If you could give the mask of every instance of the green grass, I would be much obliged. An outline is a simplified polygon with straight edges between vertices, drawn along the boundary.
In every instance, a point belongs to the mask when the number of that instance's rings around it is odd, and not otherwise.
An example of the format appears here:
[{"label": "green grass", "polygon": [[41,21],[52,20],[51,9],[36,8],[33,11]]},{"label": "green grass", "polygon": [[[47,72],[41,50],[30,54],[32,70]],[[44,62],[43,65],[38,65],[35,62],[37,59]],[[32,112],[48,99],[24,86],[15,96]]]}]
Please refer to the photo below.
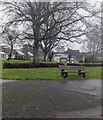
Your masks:
[{"label": "green grass", "polygon": [[42,80],[48,79],[46,80],[60,79],[61,77],[60,78],[58,69],[53,68],[49,69],[51,68],[35,68],[33,69],[4,69],[3,72],[3,78],[8,79],[15,79],[26,80],[24,79],[29,80],[34,80],[32,79],[39,80],[37,79]]},{"label": "green grass", "polygon": [[87,67],[86,70],[87,73],[88,71],[87,76],[89,78],[101,79],[102,75],[102,73],[103,67]]},{"label": "green grass", "polygon": [[10,61],[6,60],[2,60],[2,63],[9,63],[7,62],[14,63],[25,63],[32,62],[32,60],[8,60]]},{"label": "green grass", "polygon": [[[9,63],[7,62],[12,63],[25,63],[32,62],[32,60],[8,60],[10,61],[6,60],[1,60],[0,61],[2,61],[3,65],[5,63]],[[48,61],[38,61],[41,63],[52,63],[54,62]],[[67,63],[65,62],[60,62],[63,63]]]},{"label": "green grass", "polygon": [[[58,68],[38,68],[30,69],[26,68],[28,69],[3,69],[2,72],[2,78],[5,79],[20,80],[63,80],[63,79],[60,74],[60,72]],[[87,67],[86,69],[87,75],[86,73],[86,77],[91,79],[92,78],[97,79],[101,79],[101,68],[99,67]],[[70,74],[69,74],[67,79],[74,80],[82,79],[81,77],[76,74],[72,74],[74,73]]]}]

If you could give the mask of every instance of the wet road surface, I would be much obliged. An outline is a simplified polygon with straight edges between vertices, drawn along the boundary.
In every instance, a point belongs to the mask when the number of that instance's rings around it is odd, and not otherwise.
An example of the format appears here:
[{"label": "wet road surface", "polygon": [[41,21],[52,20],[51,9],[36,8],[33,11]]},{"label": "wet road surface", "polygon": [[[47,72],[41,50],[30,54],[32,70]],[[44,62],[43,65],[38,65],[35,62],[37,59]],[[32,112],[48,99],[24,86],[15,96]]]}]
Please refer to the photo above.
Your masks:
[{"label": "wet road surface", "polygon": [[[100,117],[101,109],[99,109],[101,105],[101,80],[96,80],[90,79],[92,80],[87,79],[87,80],[71,81],[66,80],[60,81],[44,81],[40,80],[34,81],[9,81],[8,83],[8,80],[2,82],[2,89],[3,107],[2,112],[3,118],[61,118],[66,117],[70,118],[73,112],[74,113],[74,119],[77,115],[77,118],[81,118],[82,117],[86,118],[86,116],[87,115],[87,117],[93,117],[93,116],[99,118]],[[88,116],[88,114],[85,115],[87,108],[93,111],[94,108],[94,114],[91,116]],[[80,111],[81,114],[78,114],[78,117],[76,111]],[[96,113],[98,114],[95,116],[94,115]]]}]

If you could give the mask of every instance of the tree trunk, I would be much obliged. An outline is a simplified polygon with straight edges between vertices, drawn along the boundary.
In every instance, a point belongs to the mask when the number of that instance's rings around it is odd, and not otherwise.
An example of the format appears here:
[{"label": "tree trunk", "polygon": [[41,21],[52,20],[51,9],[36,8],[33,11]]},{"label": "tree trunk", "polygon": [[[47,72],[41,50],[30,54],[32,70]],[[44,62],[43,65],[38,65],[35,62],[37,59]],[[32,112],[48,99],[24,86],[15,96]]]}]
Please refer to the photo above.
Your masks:
[{"label": "tree trunk", "polygon": [[71,63],[71,55],[69,55],[69,63]]},{"label": "tree trunk", "polygon": [[47,53],[44,52],[44,59],[42,60],[46,61]]},{"label": "tree trunk", "polygon": [[26,46],[26,57],[27,61],[29,58],[28,51],[29,53],[28,48],[28,43]]},{"label": "tree trunk", "polygon": [[11,52],[8,56],[8,60],[7,58],[8,62],[10,60],[12,55],[11,56]]},{"label": "tree trunk", "polygon": [[38,62],[38,58],[39,44],[39,34],[40,30],[39,32],[40,28],[39,25],[35,23],[36,24],[34,29],[34,23],[33,26],[33,30],[34,34],[33,32],[34,36],[34,40],[33,53],[33,60],[34,64],[36,62]]},{"label": "tree trunk", "polygon": [[93,51],[92,58],[92,64],[94,61],[94,53]]},{"label": "tree trunk", "polygon": [[11,60],[13,48],[13,44],[11,43],[10,55],[9,53],[7,61],[8,60],[9,62],[10,58]]},{"label": "tree trunk", "polygon": [[34,64],[36,62],[38,62],[38,54],[39,44],[35,39],[33,49],[33,60]]}]

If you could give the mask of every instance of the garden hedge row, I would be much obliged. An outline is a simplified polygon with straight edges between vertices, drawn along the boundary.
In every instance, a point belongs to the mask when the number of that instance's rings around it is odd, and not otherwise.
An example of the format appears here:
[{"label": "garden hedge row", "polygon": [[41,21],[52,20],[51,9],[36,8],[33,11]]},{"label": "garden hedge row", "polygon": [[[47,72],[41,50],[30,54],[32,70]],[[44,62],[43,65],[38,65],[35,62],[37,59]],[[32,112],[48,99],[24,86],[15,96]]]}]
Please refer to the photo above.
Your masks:
[{"label": "garden hedge row", "polygon": [[3,68],[45,68],[58,67],[60,65],[65,65],[62,63],[4,63],[3,66]]},{"label": "garden hedge row", "polygon": [[[31,62],[27,63],[5,63],[3,64],[3,68],[45,68],[58,67],[60,65],[64,65],[64,63],[34,63]],[[67,65],[76,66],[81,66],[82,65],[86,67],[97,67],[100,66],[98,67],[103,66],[103,64],[101,63],[84,63],[86,64],[78,63],[67,63]]]},{"label": "garden hedge row", "polygon": [[103,66],[103,63],[75,63],[71,64],[69,63],[66,65],[75,65],[76,67],[76,65],[80,66],[91,67],[99,67]]}]

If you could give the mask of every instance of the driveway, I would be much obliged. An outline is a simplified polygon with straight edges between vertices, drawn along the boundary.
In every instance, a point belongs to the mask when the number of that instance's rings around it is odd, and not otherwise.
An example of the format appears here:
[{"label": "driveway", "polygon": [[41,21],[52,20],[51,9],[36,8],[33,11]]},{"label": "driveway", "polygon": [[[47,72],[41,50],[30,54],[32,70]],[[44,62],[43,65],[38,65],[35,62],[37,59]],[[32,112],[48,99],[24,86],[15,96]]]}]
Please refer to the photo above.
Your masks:
[{"label": "driveway", "polygon": [[[71,81],[66,80],[60,81],[45,81],[40,80],[30,81],[31,80],[25,81],[8,81],[10,82],[4,80],[2,83],[2,92],[3,104],[2,102],[3,107],[2,112],[3,118],[71,118],[71,116],[75,118],[85,118],[91,118],[95,117],[100,118],[101,116],[101,80],[98,80],[89,79],[85,80],[78,80],[80,81],[75,80]],[[92,114],[87,114],[87,109],[90,113],[91,110],[94,114],[90,115]]]}]

